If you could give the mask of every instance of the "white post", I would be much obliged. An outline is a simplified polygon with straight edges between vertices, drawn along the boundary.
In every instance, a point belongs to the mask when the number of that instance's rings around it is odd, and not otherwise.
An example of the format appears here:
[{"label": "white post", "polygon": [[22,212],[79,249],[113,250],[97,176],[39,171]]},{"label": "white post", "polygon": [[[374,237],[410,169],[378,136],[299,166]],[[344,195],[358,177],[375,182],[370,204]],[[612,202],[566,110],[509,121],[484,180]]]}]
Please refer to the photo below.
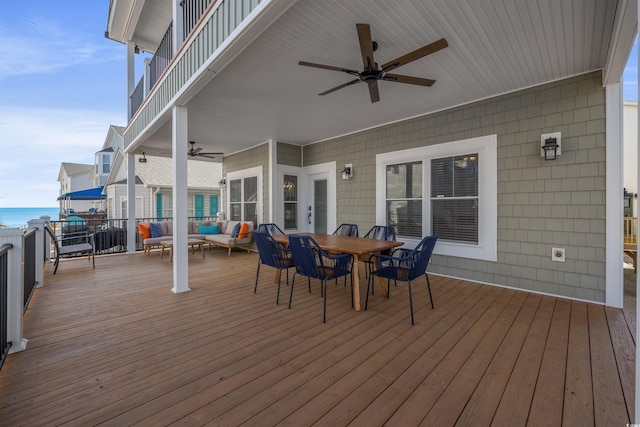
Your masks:
[{"label": "white post", "polygon": [[37,230],[36,234],[35,253],[35,279],[37,284],[36,288],[42,288],[44,283],[43,278],[43,271],[45,255],[44,252],[45,232],[44,227],[46,222],[42,219],[33,219],[28,222],[28,229],[36,228]]},{"label": "white post", "polygon": [[[44,241],[43,245],[44,249],[44,260],[45,262],[50,261],[51,257],[51,240],[48,234],[43,230],[43,237]],[[39,218],[42,219],[46,225],[50,225],[50,221],[51,217],[46,215],[44,215]]]},{"label": "white post", "polygon": [[135,158],[135,154],[128,153],[127,156],[127,254],[136,254],[136,246],[137,226],[135,218],[136,207],[136,203]]},{"label": "white post", "polygon": [[129,41],[126,46],[127,48],[127,91],[126,95],[128,112],[127,110],[127,117],[131,118],[132,115],[131,96],[135,88],[135,50],[136,46],[134,42]]},{"label": "white post", "polygon": [[188,284],[188,232],[187,228],[188,224],[187,199],[188,187],[188,171],[187,152],[188,130],[188,109],[183,106],[174,106],[172,112],[172,142],[173,174],[173,259],[173,293],[190,291]]},{"label": "white post", "polygon": [[181,0],[173,0],[173,24],[172,45],[173,51],[171,56],[175,56],[182,45],[184,41],[183,36],[184,29],[183,20],[183,10],[181,4]]},{"label": "white post", "polygon": [[23,307],[24,303],[23,272],[23,249],[24,233],[22,229],[16,228],[2,228],[0,231],[0,246],[8,243],[12,245],[12,249],[8,251],[7,274],[8,289],[7,292],[7,325],[8,329],[7,340],[13,342],[8,354],[25,350],[28,340],[23,337]]}]

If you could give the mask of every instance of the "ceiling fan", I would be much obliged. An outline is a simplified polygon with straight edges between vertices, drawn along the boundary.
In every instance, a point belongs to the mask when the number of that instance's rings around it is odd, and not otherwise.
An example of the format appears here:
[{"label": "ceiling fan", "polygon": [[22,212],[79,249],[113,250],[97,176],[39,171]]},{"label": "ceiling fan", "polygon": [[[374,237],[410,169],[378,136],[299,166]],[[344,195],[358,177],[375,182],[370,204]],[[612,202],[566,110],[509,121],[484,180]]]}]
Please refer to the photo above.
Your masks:
[{"label": "ceiling fan", "polygon": [[447,41],[443,38],[381,65],[375,62],[373,53],[378,47],[377,42],[371,40],[370,24],[356,24],[364,68],[363,72],[339,67],[300,61],[299,65],[343,72],[358,77],[353,80],[318,94],[325,95],[354,84],[362,82],[367,83],[372,104],[380,100],[377,80],[396,82],[430,87],[434,84],[435,80],[389,73],[392,70],[448,47]]},{"label": "ceiling fan", "polygon": [[189,144],[192,146],[188,149],[187,153],[189,157],[198,157],[196,156],[203,157],[213,159],[222,157],[224,153],[218,152],[203,152],[201,147],[195,148],[196,141],[189,141]]}]

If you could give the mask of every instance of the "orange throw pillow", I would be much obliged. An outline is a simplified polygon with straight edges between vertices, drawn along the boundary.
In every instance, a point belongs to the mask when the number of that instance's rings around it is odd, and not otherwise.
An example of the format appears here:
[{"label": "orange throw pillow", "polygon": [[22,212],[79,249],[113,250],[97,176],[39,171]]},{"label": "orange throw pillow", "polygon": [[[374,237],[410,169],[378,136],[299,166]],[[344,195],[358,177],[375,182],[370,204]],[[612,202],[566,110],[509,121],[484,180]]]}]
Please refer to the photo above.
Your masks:
[{"label": "orange throw pillow", "polygon": [[139,223],[138,226],[139,233],[140,233],[143,239],[151,238],[150,228],[150,224],[148,223]]},{"label": "orange throw pillow", "polygon": [[249,230],[249,227],[247,223],[242,223],[239,231],[238,238],[241,239],[246,238]]}]

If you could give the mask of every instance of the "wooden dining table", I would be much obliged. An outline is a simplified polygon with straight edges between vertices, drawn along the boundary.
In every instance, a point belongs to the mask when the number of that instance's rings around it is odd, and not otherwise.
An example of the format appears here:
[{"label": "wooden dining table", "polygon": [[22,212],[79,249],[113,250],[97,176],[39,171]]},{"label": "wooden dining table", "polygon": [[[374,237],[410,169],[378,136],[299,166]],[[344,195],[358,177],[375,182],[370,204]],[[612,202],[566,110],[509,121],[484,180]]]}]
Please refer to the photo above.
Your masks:
[{"label": "wooden dining table", "polygon": [[[361,311],[360,290],[358,260],[360,256],[378,253],[398,247],[403,245],[403,242],[384,240],[356,237],[332,235],[317,233],[297,233],[295,234],[308,236],[312,237],[321,248],[329,252],[350,254],[354,256],[353,269],[353,298],[355,311]],[[276,241],[283,245],[288,245],[288,235],[282,235],[272,236]],[[388,291],[384,280],[380,279],[380,285],[384,296],[386,296]]]}]

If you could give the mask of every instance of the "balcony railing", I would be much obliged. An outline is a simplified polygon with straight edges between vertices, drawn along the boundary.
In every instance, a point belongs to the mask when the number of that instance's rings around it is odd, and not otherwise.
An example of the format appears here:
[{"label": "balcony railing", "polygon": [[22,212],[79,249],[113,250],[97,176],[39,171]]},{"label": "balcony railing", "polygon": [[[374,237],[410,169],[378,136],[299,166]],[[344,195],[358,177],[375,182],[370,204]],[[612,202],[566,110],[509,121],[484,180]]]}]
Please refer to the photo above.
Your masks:
[{"label": "balcony railing", "polygon": [[4,244],[0,249],[0,367],[1,367],[8,353],[11,343],[8,339],[8,256],[8,252],[13,248],[12,244]]},{"label": "balcony railing", "polygon": [[24,249],[23,258],[24,256],[23,272],[24,284],[23,282],[24,292],[23,290],[24,303],[23,310],[26,311],[28,304],[38,283],[36,277],[36,262],[41,262],[44,260],[36,260],[36,232],[39,231],[35,228],[31,228],[24,236]]},{"label": "balcony railing", "polygon": [[142,104],[144,100],[145,93],[144,92],[144,86],[145,88],[144,81],[145,77],[143,76],[137,85],[130,97],[131,110],[130,108],[131,114],[132,115],[137,111]]},{"label": "balcony railing", "polygon": [[212,2],[212,0],[184,0],[180,2],[183,12],[182,14],[183,18],[183,40],[186,40],[189,35],[196,25],[206,10]]}]

